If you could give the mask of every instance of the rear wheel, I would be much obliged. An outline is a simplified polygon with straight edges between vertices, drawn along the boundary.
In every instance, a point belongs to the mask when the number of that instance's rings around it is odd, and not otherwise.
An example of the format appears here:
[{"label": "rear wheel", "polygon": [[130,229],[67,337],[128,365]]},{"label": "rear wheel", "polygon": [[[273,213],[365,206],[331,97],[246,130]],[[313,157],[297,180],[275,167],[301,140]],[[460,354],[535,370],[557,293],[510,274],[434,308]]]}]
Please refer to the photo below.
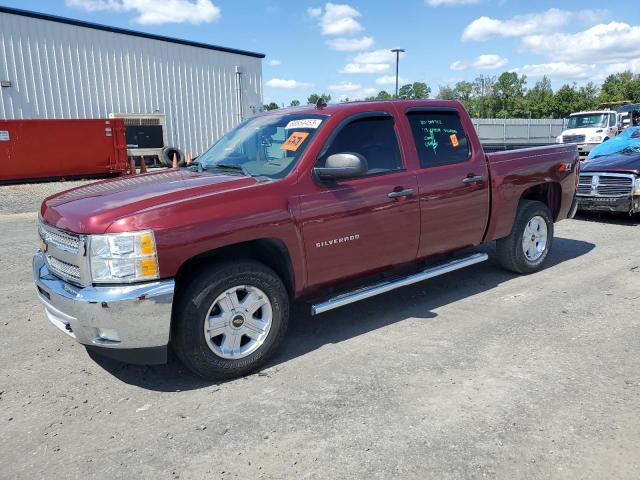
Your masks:
[{"label": "rear wheel", "polygon": [[289,301],[287,292],[280,278],[270,269],[261,263],[250,260],[219,263],[195,276],[184,289],[176,305],[172,343],[177,355],[188,368],[201,377],[208,379],[224,379],[245,375],[262,366],[276,351],[286,333],[289,314]]},{"label": "rear wheel", "polygon": [[552,245],[554,226],[551,213],[546,205],[538,201],[525,200],[520,203],[512,231],[510,235],[497,241],[496,247],[498,261],[505,269],[524,274],[532,273],[540,269],[549,254]]}]

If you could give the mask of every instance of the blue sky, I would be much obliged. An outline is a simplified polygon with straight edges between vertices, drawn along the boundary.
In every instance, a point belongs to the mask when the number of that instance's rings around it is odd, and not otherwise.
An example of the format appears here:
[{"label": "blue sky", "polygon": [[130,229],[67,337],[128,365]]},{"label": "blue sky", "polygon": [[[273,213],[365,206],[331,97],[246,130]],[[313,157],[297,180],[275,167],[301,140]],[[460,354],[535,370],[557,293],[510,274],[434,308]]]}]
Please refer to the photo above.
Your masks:
[{"label": "blue sky", "polygon": [[383,89],[394,91],[395,63],[388,50],[397,46],[407,50],[400,62],[400,81],[426,81],[436,95],[440,85],[514,69],[527,75],[531,86],[542,74],[548,74],[556,88],[564,83],[601,82],[609,73],[629,69],[640,74],[640,10],[637,0],[620,0],[614,3],[591,1],[439,0],[362,0],[342,2],[238,0],[0,0],[1,5],[31,10],[142,31],[265,53],[263,65],[264,101],[288,104],[293,98],[304,102],[311,92],[327,92],[335,99],[342,97],[361,98]]}]

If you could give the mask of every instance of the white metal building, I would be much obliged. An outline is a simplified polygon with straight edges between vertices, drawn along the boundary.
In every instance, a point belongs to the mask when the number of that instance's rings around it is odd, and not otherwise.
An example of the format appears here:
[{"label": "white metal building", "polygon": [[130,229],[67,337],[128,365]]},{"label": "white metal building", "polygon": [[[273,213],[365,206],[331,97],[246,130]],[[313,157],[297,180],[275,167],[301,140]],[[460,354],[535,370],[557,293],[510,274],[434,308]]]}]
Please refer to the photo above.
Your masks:
[{"label": "white metal building", "polygon": [[168,143],[195,154],[201,152],[240,121],[262,108],[262,54],[176,39],[4,7],[0,7],[0,119],[44,118],[49,119],[105,118],[111,113],[166,113]]}]

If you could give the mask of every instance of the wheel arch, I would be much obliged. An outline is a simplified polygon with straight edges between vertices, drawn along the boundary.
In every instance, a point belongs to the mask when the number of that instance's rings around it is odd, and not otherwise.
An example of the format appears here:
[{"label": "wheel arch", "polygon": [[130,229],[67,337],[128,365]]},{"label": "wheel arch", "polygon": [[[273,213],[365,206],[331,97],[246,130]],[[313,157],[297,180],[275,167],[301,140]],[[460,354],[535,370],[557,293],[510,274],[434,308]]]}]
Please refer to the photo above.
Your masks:
[{"label": "wheel arch", "polygon": [[518,205],[520,205],[523,200],[535,200],[539,201],[547,206],[551,212],[554,223],[558,219],[562,202],[562,186],[557,182],[544,182],[529,187],[523,191],[520,197]]},{"label": "wheel arch", "polygon": [[185,284],[188,277],[217,261],[233,259],[252,259],[264,264],[273,270],[282,280],[289,295],[293,297],[295,293],[295,277],[290,254],[286,245],[282,240],[275,238],[263,238],[227,245],[203,252],[185,261],[178,270],[176,276],[176,287],[179,291],[181,286]]}]

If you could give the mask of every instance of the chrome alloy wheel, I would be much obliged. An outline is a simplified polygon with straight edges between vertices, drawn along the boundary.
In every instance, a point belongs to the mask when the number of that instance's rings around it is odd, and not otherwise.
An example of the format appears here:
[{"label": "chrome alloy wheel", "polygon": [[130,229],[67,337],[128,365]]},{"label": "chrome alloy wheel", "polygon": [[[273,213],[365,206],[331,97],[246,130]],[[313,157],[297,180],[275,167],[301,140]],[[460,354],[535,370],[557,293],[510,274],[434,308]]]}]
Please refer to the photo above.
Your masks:
[{"label": "chrome alloy wheel", "polygon": [[522,241],[522,247],[526,258],[530,261],[536,261],[541,258],[545,251],[548,238],[548,230],[547,225],[543,217],[539,216],[534,216],[528,222],[524,230]]},{"label": "chrome alloy wheel", "polygon": [[261,290],[255,287],[246,285],[240,285],[228,289],[216,298],[209,309],[205,318],[204,327],[204,333],[208,346],[215,354],[224,359],[235,360],[243,358],[251,354],[264,344],[271,328],[273,317],[272,307],[268,296]]}]

